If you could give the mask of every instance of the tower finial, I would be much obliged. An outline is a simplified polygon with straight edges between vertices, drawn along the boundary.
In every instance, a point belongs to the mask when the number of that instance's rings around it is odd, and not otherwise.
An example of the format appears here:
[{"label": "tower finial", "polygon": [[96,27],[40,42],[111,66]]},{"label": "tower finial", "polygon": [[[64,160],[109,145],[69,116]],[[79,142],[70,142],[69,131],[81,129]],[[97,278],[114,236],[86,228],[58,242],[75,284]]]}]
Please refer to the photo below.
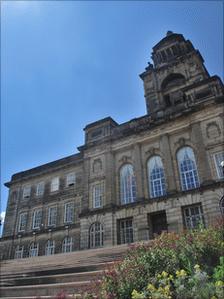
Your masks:
[{"label": "tower finial", "polygon": [[173,31],[167,31],[166,37],[167,36],[174,34],[173,33]]}]

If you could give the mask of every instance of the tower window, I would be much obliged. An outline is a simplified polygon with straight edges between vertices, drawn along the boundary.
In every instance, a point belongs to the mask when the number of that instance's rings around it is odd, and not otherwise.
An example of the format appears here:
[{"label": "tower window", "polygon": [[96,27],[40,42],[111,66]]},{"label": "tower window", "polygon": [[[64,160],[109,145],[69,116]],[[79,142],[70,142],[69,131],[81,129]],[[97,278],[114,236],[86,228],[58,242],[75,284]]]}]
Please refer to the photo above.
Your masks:
[{"label": "tower window", "polygon": [[164,96],[164,100],[166,107],[170,107],[172,104],[170,99],[170,95],[169,94]]}]

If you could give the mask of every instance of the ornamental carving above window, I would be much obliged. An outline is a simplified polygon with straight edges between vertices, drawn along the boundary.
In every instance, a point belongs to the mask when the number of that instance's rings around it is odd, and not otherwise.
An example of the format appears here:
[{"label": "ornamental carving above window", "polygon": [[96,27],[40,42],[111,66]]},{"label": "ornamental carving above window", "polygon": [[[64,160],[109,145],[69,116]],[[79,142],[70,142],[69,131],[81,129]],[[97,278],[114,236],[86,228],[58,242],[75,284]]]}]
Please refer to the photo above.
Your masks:
[{"label": "ornamental carving above window", "polygon": [[215,138],[220,137],[221,133],[221,132],[220,128],[216,122],[210,122],[212,123],[208,123],[206,127],[206,134],[209,139],[211,138]]}]

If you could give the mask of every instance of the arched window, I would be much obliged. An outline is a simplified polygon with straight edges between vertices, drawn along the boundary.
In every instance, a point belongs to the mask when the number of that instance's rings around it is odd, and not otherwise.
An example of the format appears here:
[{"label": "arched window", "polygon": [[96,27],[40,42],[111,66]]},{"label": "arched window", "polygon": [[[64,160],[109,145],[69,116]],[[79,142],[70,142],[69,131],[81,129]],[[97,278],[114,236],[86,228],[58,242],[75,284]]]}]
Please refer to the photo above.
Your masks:
[{"label": "arched window", "polygon": [[135,201],[136,199],[136,179],[134,173],[133,167],[131,164],[127,164],[123,166],[120,171],[120,187],[121,203],[124,204],[130,203]]},{"label": "arched window", "polygon": [[174,87],[177,87],[181,85],[185,84],[185,78],[182,74],[178,73],[173,73],[169,75],[168,75],[163,81],[161,85],[161,88],[162,90],[167,89]]},{"label": "arched window", "polygon": [[103,236],[104,232],[103,231],[103,227],[101,223],[97,222],[96,222],[92,224],[89,231],[89,234],[90,248],[94,248],[103,246]]},{"label": "arched window", "polygon": [[65,237],[62,243],[62,252],[64,253],[71,252],[72,250],[73,244],[72,239],[73,238],[68,236],[66,237]]},{"label": "arched window", "polygon": [[178,151],[177,156],[179,170],[181,182],[182,190],[186,190],[193,189],[199,187],[199,181],[196,163],[194,153],[191,147],[184,147]]},{"label": "arched window", "polygon": [[23,258],[23,256],[24,246],[18,245],[17,244],[15,251],[15,259],[19,259]]},{"label": "arched window", "polygon": [[51,240],[49,239],[46,244],[45,251],[45,255],[53,255],[55,252],[55,244],[54,240]]},{"label": "arched window", "polygon": [[35,242],[32,242],[29,249],[29,257],[33,257],[38,256],[38,254],[39,244]]},{"label": "arched window", "polygon": [[163,163],[162,162],[161,157],[157,156],[152,156],[154,157],[150,158],[147,164],[148,168],[148,175],[149,183],[150,197],[154,198],[157,197],[164,196],[166,193],[165,179]]}]

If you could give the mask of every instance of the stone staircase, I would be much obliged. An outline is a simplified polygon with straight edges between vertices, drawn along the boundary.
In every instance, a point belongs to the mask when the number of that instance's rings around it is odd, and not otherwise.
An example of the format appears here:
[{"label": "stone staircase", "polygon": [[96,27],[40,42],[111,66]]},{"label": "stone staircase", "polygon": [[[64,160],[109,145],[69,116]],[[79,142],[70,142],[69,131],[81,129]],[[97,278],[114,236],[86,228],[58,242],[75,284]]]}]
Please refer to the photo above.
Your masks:
[{"label": "stone staircase", "polygon": [[104,271],[108,265],[122,258],[128,249],[128,245],[120,245],[118,246],[101,248],[97,249],[78,251],[69,253],[52,255],[53,256],[44,256],[22,259],[1,261],[0,273],[1,277],[0,284],[0,297],[6,299],[24,299],[41,297],[42,298],[51,298],[61,292],[64,291],[73,298],[81,298],[80,291],[87,289],[92,280],[100,280]]}]

